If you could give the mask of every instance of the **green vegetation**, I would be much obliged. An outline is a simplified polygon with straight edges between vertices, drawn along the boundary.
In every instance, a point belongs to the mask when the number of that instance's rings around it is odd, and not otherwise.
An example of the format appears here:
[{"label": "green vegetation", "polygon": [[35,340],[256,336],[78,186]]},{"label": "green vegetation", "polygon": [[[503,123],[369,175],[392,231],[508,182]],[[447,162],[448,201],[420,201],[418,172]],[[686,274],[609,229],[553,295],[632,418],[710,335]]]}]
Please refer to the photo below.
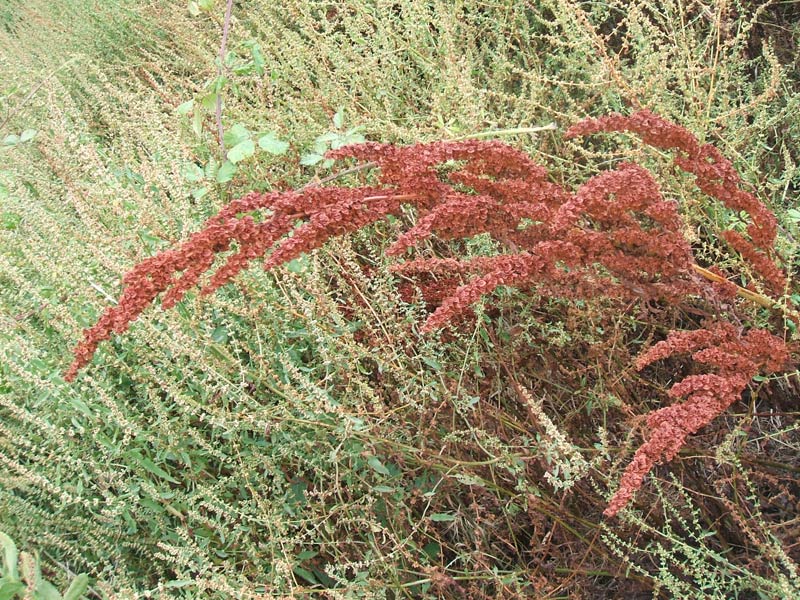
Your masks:
[{"label": "green vegetation", "polygon": [[[621,314],[602,299],[571,303],[502,290],[485,302],[476,319],[438,336],[417,333],[428,312],[409,282],[391,273],[384,251],[400,228],[385,221],[268,273],[254,267],[211,297],[188,296],[173,311],[147,310],[126,335],[106,344],[72,385],[61,379],[74,343],[120,293],[122,275],[143,259],[186,238],[229,201],[252,190],[288,189],[331,176],[346,166],[322,158],[324,150],[363,139],[407,144],[558,123],[563,130],[504,137],[552,170],[561,185],[573,187],[622,158],[650,166],[686,218],[697,257],[743,285],[753,281],[744,264],[719,238],[719,230],[738,226],[740,215],[711,203],[669,165],[669,158],[634,143],[564,141],[563,128],[583,117],[645,106],[717,145],[780,220],[778,250],[790,276],[799,267],[797,193],[800,181],[799,7],[793,2],[557,2],[236,0],[224,59],[218,63],[226,2],[6,1],[0,9],[0,523],[55,589],[67,590],[77,573],[88,573],[90,598],[565,598],[570,597],[799,598],[800,425],[798,372],[764,378],[673,461],[653,472],[631,506],[613,520],[601,515],[642,434],[639,417],[660,405],[683,365],[673,361],[637,375],[632,358],[678,323],[696,327],[705,315],[636,306]],[[794,323],[754,304],[746,322],[796,341]],[[480,256],[496,250],[482,235],[459,243],[429,242],[430,252]],[[336,182],[357,185],[371,181],[369,172],[354,172]],[[15,568],[5,541],[4,578]],[[792,278],[782,305],[800,290]]]}]

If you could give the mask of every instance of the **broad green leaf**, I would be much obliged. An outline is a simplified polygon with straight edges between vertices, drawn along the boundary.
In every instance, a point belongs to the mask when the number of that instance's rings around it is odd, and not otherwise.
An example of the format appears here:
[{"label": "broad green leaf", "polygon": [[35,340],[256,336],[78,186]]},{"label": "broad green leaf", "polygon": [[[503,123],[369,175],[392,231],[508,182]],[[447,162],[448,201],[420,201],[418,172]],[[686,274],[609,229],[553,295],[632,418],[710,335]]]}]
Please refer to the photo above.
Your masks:
[{"label": "broad green leaf", "polygon": [[25,584],[18,581],[6,581],[0,580],[0,600],[11,600],[23,597],[22,593],[27,587]]},{"label": "broad green leaf", "polygon": [[338,129],[343,126],[344,108],[340,108],[334,115],[332,120],[334,126]]},{"label": "broad green leaf", "polygon": [[209,12],[214,8],[215,0],[198,0],[197,2],[200,9],[204,11]]},{"label": "broad green leaf", "polygon": [[323,160],[324,158],[321,154],[313,153],[302,155],[300,159],[300,164],[306,166],[311,166],[315,165]]},{"label": "broad green leaf", "polygon": [[792,221],[796,223],[800,223],[800,210],[796,209],[789,209],[787,212],[787,217]]},{"label": "broad green leaf", "polygon": [[185,179],[190,182],[196,182],[202,180],[204,177],[204,173],[200,166],[194,163],[188,163],[183,166],[182,173]]},{"label": "broad green leaf", "polygon": [[211,92],[200,98],[200,102],[203,108],[209,111],[215,110],[216,106],[217,98],[219,94],[216,92]]},{"label": "broad green leaf", "polygon": [[199,15],[200,11],[199,6],[197,1],[192,0],[188,4],[188,11],[191,16],[195,17]]},{"label": "broad green leaf", "polygon": [[289,143],[281,140],[276,137],[275,133],[271,132],[261,137],[258,141],[259,147],[269,153],[275,155],[282,155],[286,153],[289,147]]},{"label": "broad green leaf", "polygon": [[56,587],[46,580],[40,580],[35,590],[34,595],[34,600],[62,600],[62,596]]},{"label": "broad green leaf", "polygon": [[209,192],[209,188],[207,187],[201,187],[203,188],[198,188],[192,191],[191,193],[192,197],[196,200],[199,200],[205,196]]},{"label": "broad green leaf", "polygon": [[389,476],[390,472],[382,463],[377,457],[373,456],[367,460],[369,466],[374,470],[380,474],[385,476]]},{"label": "broad green leaf", "polygon": [[18,144],[20,141],[20,137],[14,134],[11,134],[3,138],[3,145],[8,146],[12,146]]},{"label": "broad green leaf", "polygon": [[188,115],[193,110],[194,106],[194,99],[191,99],[181,104],[176,108],[176,112],[181,115]]},{"label": "broad green leaf", "polygon": [[247,128],[240,123],[237,123],[224,133],[223,138],[224,143],[229,146],[234,146],[245,140],[249,139],[251,135]]},{"label": "broad green leaf", "polygon": [[66,591],[63,596],[63,600],[79,600],[83,595],[88,587],[89,579],[87,574],[83,573],[75,577]]},{"label": "broad green leaf", "polygon": [[217,182],[221,184],[228,182],[232,180],[237,170],[236,165],[230,161],[225,161],[220,167],[217,172],[216,177]]},{"label": "broad green leaf", "polygon": [[22,132],[20,136],[20,142],[24,143],[29,141],[33,139],[37,135],[38,131],[35,129],[27,129]]},{"label": "broad green leaf", "polygon": [[307,255],[304,254],[299,257],[290,261],[286,264],[286,268],[289,272],[296,273],[303,273],[308,267],[308,260]]},{"label": "broad green leaf", "polygon": [[1,531],[0,532],[0,545],[2,545],[3,549],[4,575],[13,580],[18,580],[19,578],[17,569],[18,559],[18,553],[17,548],[13,540],[8,535]]},{"label": "broad green leaf", "polygon": [[253,155],[255,151],[255,145],[252,139],[247,138],[243,140],[235,145],[228,151],[227,156],[229,161],[235,164]]}]

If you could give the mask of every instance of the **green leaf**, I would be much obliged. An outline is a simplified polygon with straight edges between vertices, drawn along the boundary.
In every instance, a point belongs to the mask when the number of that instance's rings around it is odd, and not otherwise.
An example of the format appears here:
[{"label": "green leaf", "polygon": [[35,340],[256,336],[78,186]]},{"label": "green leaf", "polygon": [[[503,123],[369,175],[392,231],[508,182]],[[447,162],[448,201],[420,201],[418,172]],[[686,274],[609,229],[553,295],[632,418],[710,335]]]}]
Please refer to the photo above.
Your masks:
[{"label": "green leaf", "polygon": [[273,155],[282,155],[286,153],[289,147],[289,143],[278,139],[275,133],[270,132],[259,138],[258,143],[261,149]]},{"label": "green leaf", "polygon": [[217,182],[221,184],[228,182],[232,180],[237,170],[236,165],[230,161],[225,161],[220,167],[217,172],[216,177]]},{"label": "green leaf", "polygon": [[203,115],[202,111],[195,111],[193,116],[192,123],[192,129],[195,134],[199,137],[202,135]]},{"label": "green leaf", "polygon": [[199,6],[197,1],[191,0],[188,4],[188,8],[187,6],[188,11],[191,16],[195,17],[199,16],[200,12]]},{"label": "green leaf", "polygon": [[138,464],[147,471],[161,478],[173,483],[178,483],[178,481],[170,476],[167,472],[157,465],[151,460],[143,456],[137,451],[128,451],[126,454]]},{"label": "green leaf", "polygon": [[38,585],[37,585],[33,596],[35,600],[62,600],[62,596],[56,587],[46,580],[40,580]]},{"label": "green leaf", "polygon": [[796,223],[800,223],[800,210],[796,209],[789,209],[787,212],[787,216],[792,222]]},{"label": "green leaf", "polygon": [[197,2],[200,9],[206,12],[210,12],[214,8],[215,0],[198,0]]},{"label": "green leaf", "polygon": [[207,187],[202,187],[200,188],[194,189],[191,193],[192,197],[196,200],[199,200],[209,193],[209,188]]},{"label": "green leaf", "polygon": [[176,112],[181,115],[187,115],[193,111],[194,105],[194,99],[191,99],[181,104],[176,108]]},{"label": "green leaf", "polygon": [[325,158],[320,154],[315,153],[306,154],[300,157],[300,164],[304,166],[312,166],[317,164]]},{"label": "green leaf", "polygon": [[229,146],[234,146],[245,140],[250,139],[251,135],[248,129],[239,122],[231,127],[228,131],[224,133],[223,138],[224,143]]},{"label": "green leaf", "polygon": [[20,137],[14,134],[11,134],[3,138],[2,144],[6,146],[12,146],[18,144],[20,141]]},{"label": "green leaf", "polygon": [[340,108],[334,115],[332,119],[334,126],[338,129],[343,126],[344,108]]},{"label": "green leaf", "polygon": [[18,559],[18,553],[17,548],[13,540],[8,535],[1,531],[0,532],[0,545],[2,545],[3,551],[4,573],[6,576],[13,580],[17,580],[19,579],[17,567]]},{"label": "green leaf", "polygon": [[0,600],[12,600],[15,598],[23,596],[22,592],[28,587],[19,581],[6,581],[0,580]]},{"label": "green leaf", "polygon": [[66,591],[63,596],[63,600],[79,600],[83,595],[88,587],[89,579],[87,574],[83,573],[75,577]]},{"label": "green leaf", "polygon": [[23,143],[27,142],[33,139],[37,135],[38,131],[35,129],[28,129],[24,130],[20,136],[20,142]]},{"label": "green leaf", "polygon": [[368,465],[374,470],[380,474],[385,476],[389,476],[390,472],[382,463],[377,457],[373,456],[367,460]]},{"label": "green leaf", "polygon": [[164,586],[168,588],[181,588],[196,584],[195,580],[172,580],[165,583]]},{"label": "green leaf", "polygon": [[207,111],[211,111],[215,110],[216,106],[217,98],[219,94],[216,92],[212,92],[200,98],[200,102],[202,107]]},{"label": "green leaf", "polygon": [[255,145],[252,139],[247,138],[243,140],[235,145],[228,151],[227,156],[229,161],[235,164],[253,155],[255,151]]},{"label": "green leaf", "polygon": [[286,268],[289,272],[296,273],[303,273],[308,267],[308,260],[307,255],[304,254],[299,257],[290,261],[286,264]]},{"label": "green leaf", "polygon": [[293,572],[300,577],[309,583],[315,585],[318,583],[317,580],[312,572],[306,569],[299,566],[293,567]]},{"label": "green leaf", "polygon": [[228,337],[227,330],[225,326],[219,326],[214,329],[211,335],[214,342],[221,343],[227,343]]},{"label": "green leaf", "polygon": [[183,176],[187,181],[192,182],[196,182],[202,180],[204,177],[204,173],[202,169],[197,164],[193,163],[188,163],[183,166],[182,171]]},{"label": "green leaf", "polygon": [[438,522],[450,522],[454,521],[456,517],[454,515],[447,513],[434,513],[429,517],[431,521]]}]

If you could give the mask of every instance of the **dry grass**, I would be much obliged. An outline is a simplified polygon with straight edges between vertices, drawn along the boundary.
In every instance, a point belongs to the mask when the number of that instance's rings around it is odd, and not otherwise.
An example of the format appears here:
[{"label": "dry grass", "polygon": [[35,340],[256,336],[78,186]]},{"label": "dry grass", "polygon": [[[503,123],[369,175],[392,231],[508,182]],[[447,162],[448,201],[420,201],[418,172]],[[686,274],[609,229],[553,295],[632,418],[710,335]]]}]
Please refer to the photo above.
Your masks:
[{"label": "dry grass", "polygon": [[[119,291],[121,274],[150,253],[184,238],[225,202],[251,189],[296,186],[332,171],[298,164],[343,107],[345,127],[361,126],[368,139],[406,143],[579,118],[641,104],[717,143],[781,219],[780,252],[796,270],[798,223],[792,220],[800,173],[796,46],[797,4],[782,2],[421,2],[235,1],[222,124],[244,123],[252,132],[272,131],[292,145],[282,158],[263,153],[242,163],[231,183],[187,180],[187,165],[219,161],[213,113],[199,108],[215,76],[224,2],[193,18],[181,3],[11,0],[0,7],[0,138],[36,128],[33,140],[0,148],[0,525],[22,547],[41,551],[47,576],[64,585],[72,572],[90,572],[92,593],[99,597],[538,598],[788,598],[798,595],[798,374],[763,381],[671,464],[661,468],[620,520],[604,522],[600,515],[614,483],[641,438],[636,417],[655,407],[682,364],[637,376],[630,363],[640,348],[678,323],[690,326],[697,314],[615,314],[601,301],[579,304],[499,292],[475,321],[441,338],[414,333],[425,306],[405,303],[381,253],[393,226],[389,222],[334,244],[273,276],[253,269],[212,298],[189,298],[171,312],[150,311],[124,336],[106,345],[76,385],[60,378],[75,340]],[[738,217],[715,207],[669,170],[666,160],[630,143],[578,147],[554,133],[509,138],[555,171],[560,183],[575,184],[623,155],[654,167],[669,195],[680,202],[701,260],[738,272],[740,265],[715,235]],[[455,249],[463,254],[492,252],[487,240],[476,238]],[[200,132],[176,108],[194,97]],[[750,320],[782,332],[783,324],[754,309]],[[251,39],[265,59],[263,76],[252,68]]]}]

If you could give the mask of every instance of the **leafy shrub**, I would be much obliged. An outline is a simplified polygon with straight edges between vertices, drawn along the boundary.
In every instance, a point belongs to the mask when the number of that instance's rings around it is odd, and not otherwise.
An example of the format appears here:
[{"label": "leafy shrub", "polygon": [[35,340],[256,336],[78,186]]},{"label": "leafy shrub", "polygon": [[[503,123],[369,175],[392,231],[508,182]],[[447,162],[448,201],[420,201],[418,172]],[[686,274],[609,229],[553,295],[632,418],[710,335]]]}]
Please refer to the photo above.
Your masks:
[{"label": "leafy shrub", "polygon": [[[386,251],[397,256],[433,235],[451,240],[487,233],[510,252],[466,260],[454,258],[421,258],[398,264],[395,272],[407,275],[441,275],[433,294],[442,301],[421,328],[426,333],[454,321],[486,294],[506,285],[564,298],[589,298],[601,294],[621,303],[635,301],[680,306],[700,300],[721,307],[743,289],[696,265],[676,204],[663,197],[653,176],[643,167],[628,162],[594,176],[573,193],[548,180],[547,171],[524,154],[503,143],[472,140],[401,146],[368,142],[327,152],[330,159],[352,158],[374,162],[380,170],[378,185],[354,188],[313,186],[290,192],[253,193],[230,203],[180,246],[144,260],[123,278],[125,289],[117,305],[107,309],[74,351],[76,358],[64,377],[72,381],[104,340],[124,331],[161,292],[163,308],[171,308],[214,267],[217,257],[227,252],[225,262],[201,285],[200,294],[211,294],[247,267],[250,261],[265,256],[264,269],[272,269],[320,246],[333,237],[354,232],[389,215],[400,217],[404,206],[416,208],[419,220]],[[761,328],[745,329],[722,317],[708,320],[701,330],[673,332],[638,358],[637,369],[677,354],[687,354],[713,372],[688,376],[669,390],[670,397],[685,401],[649,414],[647,439],[634,456],[604,514],[614,516],[625,506],[655,463],[673,458],[691,435],[717,417],[738,398],[755,375],[783,371],[790,363],[790,347],[781,339]],[[787,287],[784,273],[775,263],[776,218],[752,193],[745,191],[733,166],[712,144],[700,144],[688,130],[644,110],[627,117],[617,114],[581,121],[567,131],[568,138],[603,131],[631,131],[656,148],[677,151],[675,165],[695,176],[698,188],[730,209],[750,215],[746,235],[730,229],[721,236],[749,264],[758,284],[777,296]]]}]

